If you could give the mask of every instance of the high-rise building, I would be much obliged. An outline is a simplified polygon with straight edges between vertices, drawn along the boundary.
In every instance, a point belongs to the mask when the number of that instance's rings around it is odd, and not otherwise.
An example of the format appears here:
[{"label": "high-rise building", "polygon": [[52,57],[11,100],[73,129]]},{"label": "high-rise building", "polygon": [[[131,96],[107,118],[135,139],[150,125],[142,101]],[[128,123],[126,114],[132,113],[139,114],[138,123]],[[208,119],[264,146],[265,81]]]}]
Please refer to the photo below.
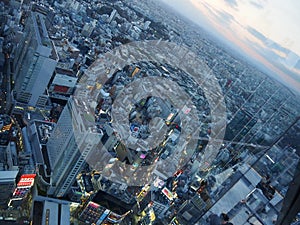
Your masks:
[{"label": "high-rise building", "polygon": [[47,152],[46,144],[50,136],[54,126],[54,123],[43,121],[34,120],[30,123],[28,127],[23,127],[23,138],[25,145],[26,153],[30,155],[32,154],[33,164],[36,169],[37,177],[36,181],[38,185],[40,190],[46,191],[48,186],[50,185],[51,169]]},{"label": "high-rise building", "polygon": [[102,206],[94,202],[90,201],[86,206],[84,210],[80,213],[79,218],[80,220],[86,222],[84,223],[89,223],[100,224],[103,222],[110,212],[111,211]]},{"label": "high-rise building", "polygon": [[8,144],[11,131],[12,126],[12,122],[11,117],[5,114],[0,114],[0,145],[6,145]]},{"label": "high-rise building", "polygon": [[168,199],[162,193],[162,192],[157,191],[159,192],[151,192],[151,197],[152,207],[154,211],[157,218],[164,218],[168,213],[168,211],[170,207],[170,203]]},{"label": "high-rise building", "polygon": [[[57,197],[62,197],[66,195],[75,181],[77,176],[86,164],[86,159],[89,154],[97,145],[101,137],[99,133],[90,134],[83,125],[81,114],[75,108],[73,100],[71,98],[65,107],[47,144],[47,152],[48,152],[51,169],[51,186],[48,190],[48,194]],[[76,134],[79,138],[74,137]]]},{"label": "high-rise building", "polygon": [[45,22],[45,15],[36,12],[32,12],[26,21],[22,39],[19,43],[16,48],[14,60],[14,71],[15,71],[13,79],[15,84],[14,86],[15,96],[17,101],[31,106],[44,107],[47,101],[47,95],[45,95],[45,90],[53,73],[58,60],[57,52],[53,43],[49,38]]}]

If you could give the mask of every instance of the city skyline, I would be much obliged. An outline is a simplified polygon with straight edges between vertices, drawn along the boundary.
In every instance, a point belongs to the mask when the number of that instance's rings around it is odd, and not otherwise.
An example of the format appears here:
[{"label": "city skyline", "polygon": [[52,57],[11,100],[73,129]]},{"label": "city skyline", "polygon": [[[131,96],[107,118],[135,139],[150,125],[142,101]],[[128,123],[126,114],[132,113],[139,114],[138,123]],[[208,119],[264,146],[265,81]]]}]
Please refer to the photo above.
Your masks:
[{"label": "city skyline", "polygon": [[[0,187],[3,191],[0,195],[0,224],[67,225],[95,224],[100,225],[249,225],[253,224],[270,225],[290,225],[295,221],[300,221],[298,192],[300,183],[298,178],[300,169],[300,99],[298,94],[273,75],[275,71],[288,82],[293,83],[293,90],[297,85],[289,69],[298,67],[297,55],[252,24],[238,19],[245,1],[239,2],[232,0],[218,4],[218,0],[208,2],[192,0],[166,2],[181,3],[183,15],[162,2],[155,0],[100,0],[57,0],[25,1],[12,0],[1,2],[0,47]],[[267,7],[267,2],[252,1],[253,8]],[[281,54],[282,65],[271,63]],[[245,30],[239,36],[239,26]],[[200,16],[202,24],[195,23]],[[260,46],[266,46],[271,50],[267,51]],[[202,14],[196,7],[203,7]]]},{"label": "city skyline", "polygon": [[[299,2],[291,1],[285,1],[283,4],[278,1],[272,2],[265,0],[242,1],[228,0],[216,0],[210,1],[188,0],[187,1],[177,0],[173,1],[169,0],[161,0],[165,3],[169,5],[183,15],[197,24],[240,53],[249,57],[255,64],[259,66],[263,65],[266,72],[275,78],[299,93],[300,87],[300,45],[297,38],[300,36],[300,32],[295,21],[300,21],[300,16],[297,12],[300,7]],[[272,73],[278,74],[274,77]]]}]

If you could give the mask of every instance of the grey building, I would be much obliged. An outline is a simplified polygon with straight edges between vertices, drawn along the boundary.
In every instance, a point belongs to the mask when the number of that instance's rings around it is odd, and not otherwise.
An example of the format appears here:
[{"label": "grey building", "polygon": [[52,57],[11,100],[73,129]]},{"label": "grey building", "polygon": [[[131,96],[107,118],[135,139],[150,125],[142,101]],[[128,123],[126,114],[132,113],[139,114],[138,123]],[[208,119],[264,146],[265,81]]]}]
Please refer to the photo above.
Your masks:
[{"label": "grey building", "polygon": [[96,147],[101,137],[101,134],[97,133],[92,134],[87,130],[83,123],[82,114],[78,112],[72,99],[71,98],[65,107],[47,144],[47,148],[51,169],[51,186],[48,190],[48,194],[57,197],[62,197],[68,194],[72,185],[75,181],[77,176],[86,164],[86,159],[91,151]]},{"label": "grey building", "polygon": [[14,86],[16,100],[31,106],[44,107],[47,101],[47,96],[45,93],[46,88],[50,80],[56,66],[58,59],[55,47],[52,41],[49,39],[47,29],[45,23],[45,16],[39,13],[32,12],[26,22],[22,40],[18,44],[15,51],[13,64],[15,73],[14,74],[13,79],[15,83],[15,88]]},{"label": "grey building", "polygon": [[189,200],[185,201],[183,205],[180,208],[178,212],[178,217],[179,221],[183,224],[193,224],[197,222],[204,213],[206,209],[206,204],[198,194],[197,194]]},{"label": "grey building", "polygon": [[55,225],[57,224],[66,225],[70,224],[70,202],[41,196],[36,196],[34,199],[33,208],[33,212],[32,217],[33,221],[32,225]]},{"label": "grey building", "polygon": [[1,190],[0,197],[0,207],[6,208],[7,206],[8,201],[12,194],[14,190],[16,183],[16,179],[18,172],[18,170],[14,170],[16,171],[0,171],[0,186]]},{"label": "grey building", "polygon": [[17,154],[15,146],[13,142],[12,142],[7,146],[0,146],[0,191],[1,189],[0,196],[0,208],[6,208],[7,206],[8,201],[10,198],[13,192],[16,185],[16,179],[19,171],[18,169],[17,158]]}]

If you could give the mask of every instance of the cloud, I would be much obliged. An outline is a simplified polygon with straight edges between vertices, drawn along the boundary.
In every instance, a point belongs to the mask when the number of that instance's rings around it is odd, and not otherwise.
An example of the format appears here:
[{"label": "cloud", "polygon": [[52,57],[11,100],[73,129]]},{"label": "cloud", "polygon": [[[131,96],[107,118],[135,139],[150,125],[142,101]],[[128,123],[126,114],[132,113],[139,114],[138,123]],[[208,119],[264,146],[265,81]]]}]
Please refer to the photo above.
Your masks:
[{"label": "cloud", "polygon": [[249,3],[253,6],[258,9],[263,9],[264,7],[264,6],[261,2],[255,1],[250,1]]},{"label": "cloud", "polygon": [[222,20],[224,20],[228,22],[232,22],[235,21],[235,18],[233,17],[234,16],[224,11],[217,11],[218,17]]},{"label": "cloud", "polygon": [[261,33],[254,28],[249,26],[245,29],[247,29],[247,31],[255,37],[263,42],[266,42],[267,38],[268,37],[266,37]]},{"label": "cloud", "polygon": [[248,32],[256,38],[260,40],[263,44],[271,50],[274,50],[276,52],[280,52],[285,55],[292,51],[284,47],[278,43],[270,39],[265,36],[260,32],[254,28],[249,26],[246,28]]},{"label": "cloud", "polygon": [[230,6],[234,8],[235,8],[239,5],[238,4],[236,0],[225,0],[226,3]]},{"label": "cloud", "polygon": [[258,9],[262,9],[265,7],[263,5],[259,3],[254,1],[250,1],[249,3],[253,6]]},{"label": "cloud", "polygon": [[202,5],[209,13],[210,17],[217,21],[224,26],[229,26],[233,23],[238,23],[238,22],[233,15],[223,10],[220,10],[216,8],[212,7],[208,4],[206,3],[202,3]]},{"label": "cloud", "polygon": [[220,25],[221,24],[225,26],[230,27],[232,25],[237,25],[241,27],[243,27],[244,26],[240,24],[233,15],[223,10],[219,10],[215,9],[213,13],[218,21],[220,21]]},{"label": "cloud", "polygon": [[[189,0],[194,9],[200,11],[197,15],[202,15],[207,22],[209,30],[221,40],[226,40],[227,43],[239,52],[247,56],[258,65],[263,65],[265,72],[267,67],[268,73],[296,90],[300,90],[299,75],[297,74],[300,70],[300,58],[297,62],[292,56],[292,60],[294,67],[293,71],[287,69],[282,63],[288,54],[292,51],[300,56],[300,42],[295,41],[298,36],[299,30],[295,21],[299,21],[299,16],[297,4],[300,6],[300,1],[288,0],[284,4],[279,0],[246,0],[242,1],[234,0]],[[204,22],[200,22],[196,18],[195,21],[202,26]],[[179,12],[183,10],[183,7],[178,7]],[[174,0],[169,0],[171,5]],[[188,12],[184,15],[190,15]],[[294,70],[298,70],[296,74]],[[177,0],[183,2],[187,1]]]},{"label": "cloud", "polygon": [[[282,78],[287,79],[294,80],[294,86],[300,86],[300,79],[299,75],[300,73],[300,69],[298,68],[300,60],[300,56],[294,52],[284,47],[278,43],[269,38],[265,36],[253,27],[248,26],[246,29],[253,38],[247,38],[246,40],[249,46],[251,46],[256,52],[258,54],[265,59],[272,63],[272,67],[268,66],[270,68],[274,67],[272,70],[277,72]],[[255,39],[260,41],[256,43]],[[289,76],[290,78],[286,77]]]}]

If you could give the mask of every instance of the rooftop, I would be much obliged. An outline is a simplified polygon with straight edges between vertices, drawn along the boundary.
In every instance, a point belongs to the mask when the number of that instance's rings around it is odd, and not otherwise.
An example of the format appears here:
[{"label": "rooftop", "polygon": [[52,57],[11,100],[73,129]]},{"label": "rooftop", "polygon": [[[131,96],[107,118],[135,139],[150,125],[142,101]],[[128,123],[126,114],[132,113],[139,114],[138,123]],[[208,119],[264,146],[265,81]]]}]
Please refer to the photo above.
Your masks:
[{"label": "rooftop", "polygon": [[76,77],[72,77],[67,75],[57,73],[55,77],[52,83],[52,84],[57,85],[65,86],[68,87],[73,88],[75,87],[77,82],[77,78]]},{"label": "rooftop", "polygon": [[0,182],[15,182],[15,180],[18,174],[18,171],[0,171]]},{"label": "rooftop", "polygon": [[39,140],[41,144],[46,144],[47,141],[50,136],[51,132],[52,132],[54,127],[54,123],[52,123],[44,121],[35,121],[35,124],[37,128]]},{"label": "rooftop", "polygon": [[33,25],[33,27],[35,31],[35,37],[39,45],[38,49],[37,50],[39,53],[40,54],[53,59],[54,60],[58,60],[58,56],[54,45],[52,41],[49,38],[47,28],[46,28],[44,15],[43,15],[39,13],[32,13],[31,17]]},{"label": "rooftop", "polygon": [[102,191],[98,191],[94,198],[93,197],[93,202],[97,203],[118,214],[121,215],[125,214],[127,212],[132,209],[133,205],[134,204],[127,204],[121,201],[115,197]]},{"label": "rooftop", "polygon": [[36,196],[34,202],[34,213],[33,224],[42,224],[37,222],[39,221],[43,221],[47,220],[49,221],[48,225],[55,225],[58,223],[57,222],[62,225],[66,225],[70,223],[70,204],[69,202],[56,199],[39,196]]}]

